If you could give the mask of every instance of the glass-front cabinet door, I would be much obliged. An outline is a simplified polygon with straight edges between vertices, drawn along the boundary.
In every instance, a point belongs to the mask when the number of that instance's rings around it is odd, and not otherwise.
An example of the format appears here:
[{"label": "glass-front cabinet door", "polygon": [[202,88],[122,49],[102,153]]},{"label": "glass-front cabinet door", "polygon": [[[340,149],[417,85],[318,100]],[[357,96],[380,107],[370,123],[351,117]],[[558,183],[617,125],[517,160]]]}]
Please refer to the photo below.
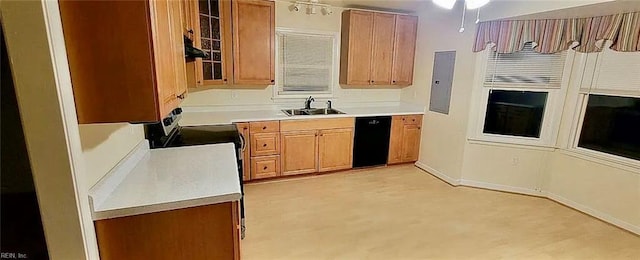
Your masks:
[{"label": "glass-front cabinet door", "polygon": [[190,20],[194,27],[192,36],[195,46],[201,49],[207,54],[207,58],[197,58],[187,69],[193,78],[189,83],[190,86],[202,86],[227,84],[232,72],[231,47],[232,36],[231,33],[231,5],[230,1],[220,0],[191,0],[188,8],[184,8],[187,15],[191,16]]}]

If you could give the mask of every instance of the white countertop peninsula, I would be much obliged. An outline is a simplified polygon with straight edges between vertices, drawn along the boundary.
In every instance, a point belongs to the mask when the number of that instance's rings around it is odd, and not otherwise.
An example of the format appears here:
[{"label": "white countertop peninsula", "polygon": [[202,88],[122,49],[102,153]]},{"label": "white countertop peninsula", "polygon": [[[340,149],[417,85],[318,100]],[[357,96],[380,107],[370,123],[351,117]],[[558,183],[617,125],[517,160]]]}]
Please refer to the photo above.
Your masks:
[{"label": "white countertop peninsula", "polygon": [[97,220],[135,215],[200,206],[240,200],[241,196],[241,191],[234,144],[230,143],[158,149],[150,150],[145,139],[124,159],[92,188],[89,193],[93,219]]}]

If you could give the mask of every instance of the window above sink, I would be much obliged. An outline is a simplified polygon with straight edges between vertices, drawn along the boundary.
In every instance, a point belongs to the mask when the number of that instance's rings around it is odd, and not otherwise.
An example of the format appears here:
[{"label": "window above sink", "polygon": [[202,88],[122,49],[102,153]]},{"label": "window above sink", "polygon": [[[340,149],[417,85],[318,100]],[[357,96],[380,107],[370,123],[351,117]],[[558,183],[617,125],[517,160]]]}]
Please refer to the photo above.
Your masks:
[{"label": "window above sink", "polygon": [[283,28],[276,28],[276,79],[273,89],[273,99],[292,99],[305,98],[310,95],[320,98],[332,98],[334,86],[338,85],[337,74],[338,76],[338,52],[337,45],[338,33],[334,32],[306,30]]}]

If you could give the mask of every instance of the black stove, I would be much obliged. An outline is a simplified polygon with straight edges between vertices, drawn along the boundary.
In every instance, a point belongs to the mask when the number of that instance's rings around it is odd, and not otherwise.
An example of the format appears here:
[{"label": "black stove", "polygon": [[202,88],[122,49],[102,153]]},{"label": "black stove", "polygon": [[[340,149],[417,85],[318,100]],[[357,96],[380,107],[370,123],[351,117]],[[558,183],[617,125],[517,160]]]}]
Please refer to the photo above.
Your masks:
[{"label": "black stove", "polygon": [[[243,184],[243,152],[245,148],[245,140],[239,133],[237,128],[234,124],[224,125],[183,126],[178,125],[182,113],[182,109],[178,108],[171,112],[169,116],[160,122],[145,125],[145,137],[149,142],[151,149],[160,149],[164,148],[226,143],[234,143],[236,150],[236,154],[239,177],[242,194],[244,197]],[[242,233],[242,238],[244,238],[245,232],[245,224],[244,199],[242,198],[240,202]]]}]

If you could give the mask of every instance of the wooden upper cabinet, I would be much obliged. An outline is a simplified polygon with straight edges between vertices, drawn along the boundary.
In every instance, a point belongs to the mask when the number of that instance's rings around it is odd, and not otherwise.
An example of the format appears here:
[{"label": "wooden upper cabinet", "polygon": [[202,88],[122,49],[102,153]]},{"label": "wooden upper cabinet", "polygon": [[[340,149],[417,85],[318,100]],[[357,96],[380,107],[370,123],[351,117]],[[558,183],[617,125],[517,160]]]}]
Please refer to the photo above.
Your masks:
[{"label": "wooden upper cabinet", "polygon": [[282,151],[281,156],[281,163],[282,175],[292,175],[299,174],[312,173],[317,172],[318,162],[316,154],[318,141],[317,131],[313,130],[314,131],[305,131],[283,132],[281,134],[281,145]]},{"label": "wooden upper cabinet", "polygon": [[390,86],[407,86],[412,84],[417,28],[417,16],[348,10],[343,12],[342,29],[342,44],[340,78],[340,84],[351,86],[383,85]]},{"label": "wooden upper cabinet", "polygon": [[371,85],[391,85],[392,79],[392,68],[393,62],[395,27],[396,15],[380,13],[374,13],[373,30],[373,40],[371,76]]},{"label": "wooden upper cabinet", "polygon": [[150,1],[70,1],[62,0],[59,5],[79,123],[142,122],[159,121],[180,104],[186,93],[184,87],[186,83],[184,61],[181,8],[180,2],[166,0]]},{"label": "wooden upper cabinet", "polygon": [[340,84],[351,85],[369,85],[371,80],[371,67],[373,39],[373,29],[374,13],[362,11],[349,10],[342,13],[342,19],[341,54],[340,80]]},{"label": "wooden upper cabinet", "polygon": [[352,128],[345,129],[319,130],[318,147],[318,161],[319,165],[318,168],[319,172],[331,171],[348,169],[352,168],[352,161],[354,133]]},{"label": "wooden upper cabinet", "polygon": [[232,8],[233,18],[233,74],[234,84],[245,85],[269,85],[275,83],[275,4],[273,1],[261,0],[234,0]]},{"label": "wooden upper cabinet", "polygon": [[393,68],[392,85],[408,86],[413,84],[413,76],[415,55],[417,32],[418,17],[405,15],[397,15],[396,18],[393,63]]},{"label": "wooden upper cabinet", "polygon": [[204,51],[209,56],[206,58],[196,58],[194,62],[194,67],[188,71],[193,74],[193,81],[189,82],[189,86],[216,85],[229,84],[229,78],[233,75],[232,48],[232,18],[231,5],[230,1],[204,0],[187,0],[193,8],[190,8],[191,23],[193,27],[188,30],[189,34],[194,38],[194,46]]}]

